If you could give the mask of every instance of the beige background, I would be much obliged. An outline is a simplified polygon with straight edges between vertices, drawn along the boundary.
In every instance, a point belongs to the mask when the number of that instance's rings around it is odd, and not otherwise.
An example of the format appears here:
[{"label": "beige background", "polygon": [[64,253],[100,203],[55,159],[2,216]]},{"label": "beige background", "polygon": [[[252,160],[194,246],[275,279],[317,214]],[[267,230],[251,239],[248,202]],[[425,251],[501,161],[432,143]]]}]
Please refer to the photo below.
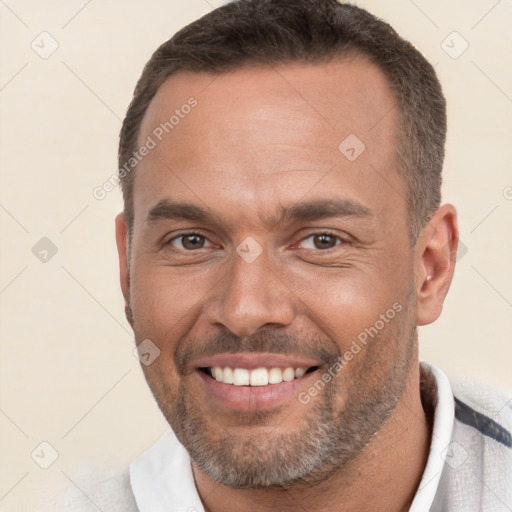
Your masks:
[{"label": "beige background", "polygon": [[[153,1],[111,1],[57,0],[47,2],[0,0],[2,62],[0,71],[1,149],[0,223],[2,228],[0,290],[2,341],[0,359],[0,511],[50,510],[55,497],[67,486],[76,497],[89,489],[84,470],[93,464],[108,472],[126,467],[130,460],[153,443],[167,427],[146,386],[133,351],[132,335],[124,318],[114,241],[113,218],[122,206],[118,189],[99,202],[91,192],[116,171],[117,142],[121,121],[140,71],[154,49],[182,26],[210,10],[215,2],[202,0]],[[440,321],[420,331],[422,357],[440,366],[451,375],[464,375],[512,390],[510,335],[512,328],[511,220],[512,216],[512,123],[511,0],[448,1],[400,0],[389,2],[370,0],[357,3],[387,20],[419,48],[438,70],[449,104],[449,128],[443,199],[458,207],[462,242],[468,250],[460,259],[453,284]],[[42,237],[48,237],[59,251],[45,263],[39,260],[31,250]],[[38,447],[45,440],[60,454],[54,464],[44,471],[31,459],[47,462],[52,450]],[[51,36],[38,36],[45,30],[59,43],[56,52],[44,60],[31,47],[32,40],[40,53],[51,49]],[[457,58],[451,58],[464,47],[464,39],[470,47]]]}]

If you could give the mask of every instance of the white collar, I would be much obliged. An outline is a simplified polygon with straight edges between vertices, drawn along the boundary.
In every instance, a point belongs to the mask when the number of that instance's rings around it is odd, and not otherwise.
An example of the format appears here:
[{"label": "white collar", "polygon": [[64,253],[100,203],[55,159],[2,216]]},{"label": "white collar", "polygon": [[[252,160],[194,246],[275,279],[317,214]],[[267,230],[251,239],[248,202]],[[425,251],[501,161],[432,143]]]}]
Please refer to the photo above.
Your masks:
[{"label": "white collar", "polygon": [[168,430],[153,446],[133,461],[130,467],[130,482],[137,505],[140,512],[205,512],[196,488],[191,466],[190,457],[185,449],[175,436],[173,430]]},{"label": "white collar", "polygon": [[421,366],[424,371],[430,373],[435,379],[436,387],[437,403],[435,407],[433,429],[429,455],[425,469],[419,486],[409,512],[437,512],[431,509],[437,491],[439,487],[441,476],[444,466],[444,458],[450,442],[454,425],[454,401],[452,389],[448,378],[440,369],[433,365],[421,361]]},{"label": "white collar", "polygon": [[[196,488],[188,453],[170,429],[148,450],[138,457],[130,466],[130,483],[140,512],[205,512]],[[450,442],[454,420],[454,402],[450,383],[446,375],[438,367],[422,362],[421,365],[424,371],[431,373],[437,385],[437,404],[434,415],[434,421],[430,451],[426,467],[419,487],[409,512],[424,512],[430,510],[439,484],[444,464],[443,455]]]}]

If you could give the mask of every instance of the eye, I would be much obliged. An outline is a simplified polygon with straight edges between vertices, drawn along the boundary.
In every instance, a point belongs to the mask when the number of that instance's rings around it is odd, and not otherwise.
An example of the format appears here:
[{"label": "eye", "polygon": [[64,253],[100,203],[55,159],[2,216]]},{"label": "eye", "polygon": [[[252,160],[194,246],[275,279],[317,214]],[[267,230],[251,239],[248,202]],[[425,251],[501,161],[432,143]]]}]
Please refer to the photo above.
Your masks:
[{"label": "eye", "polygon": [[176,236],[169,240],[168,245],[187,251],[190,251],[196,249],[201,249],[205,247],[205,243],[209,243],[206,237],[200,234],[196,233],[187,233]]},{"label": "eye", "polygon": [[341,238],[333,234],[329,233],[314,233],[303,239],[299,244],[303,246],[302,248],[310,249],[323,250],[330,249],[338,245],[337,241],[344,242]]}]

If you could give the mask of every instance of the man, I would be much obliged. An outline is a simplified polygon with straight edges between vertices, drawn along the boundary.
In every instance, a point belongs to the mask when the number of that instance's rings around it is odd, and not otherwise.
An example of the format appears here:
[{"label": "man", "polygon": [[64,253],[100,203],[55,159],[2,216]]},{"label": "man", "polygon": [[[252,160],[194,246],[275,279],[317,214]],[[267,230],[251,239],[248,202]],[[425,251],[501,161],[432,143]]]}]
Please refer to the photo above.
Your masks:
[{"label": "man", "polygon": [[148,511],[440,511],[512,510],[511,410],[505,398],[478,388],[456,391],[441,370],[418,361],[417,327],[437,320],[453,276],[458,239],[456,211],[450,204],[441,205],[440,192],[446,125],[445,100],[432,66],[388,25],[359,8],[329,0],[243,0],[223,6],[183,29],[155,52],[143,71],[121,131],[119,164],[125,207],[116,220],[122,291],[139,350],[147,356],[142,365],[149,386],[172,429],[131,465],[127,508]]}]

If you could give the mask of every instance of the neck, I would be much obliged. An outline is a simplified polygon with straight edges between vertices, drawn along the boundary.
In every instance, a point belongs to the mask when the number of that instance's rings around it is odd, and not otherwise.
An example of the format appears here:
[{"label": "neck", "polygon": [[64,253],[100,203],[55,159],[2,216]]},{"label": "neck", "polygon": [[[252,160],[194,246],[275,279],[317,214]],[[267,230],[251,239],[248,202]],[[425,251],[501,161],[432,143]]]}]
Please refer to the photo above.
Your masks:
[{"label": "neck", "polygon": [[285,489],[234,489],[215,482],[193,465],[195,480],[206,512],[269,512],[277,509],[284,512],[297,510],[346,512],[356,510],[378,510],[382,512],[408,511],[418,487],[425,467],[429,451],[431,418],[425,414],[420,397],[420,376],[418,367],[413,373],[401,398],[391,416],[364,449],[353,459],[326,481],[307,487],[299,485]]}]

